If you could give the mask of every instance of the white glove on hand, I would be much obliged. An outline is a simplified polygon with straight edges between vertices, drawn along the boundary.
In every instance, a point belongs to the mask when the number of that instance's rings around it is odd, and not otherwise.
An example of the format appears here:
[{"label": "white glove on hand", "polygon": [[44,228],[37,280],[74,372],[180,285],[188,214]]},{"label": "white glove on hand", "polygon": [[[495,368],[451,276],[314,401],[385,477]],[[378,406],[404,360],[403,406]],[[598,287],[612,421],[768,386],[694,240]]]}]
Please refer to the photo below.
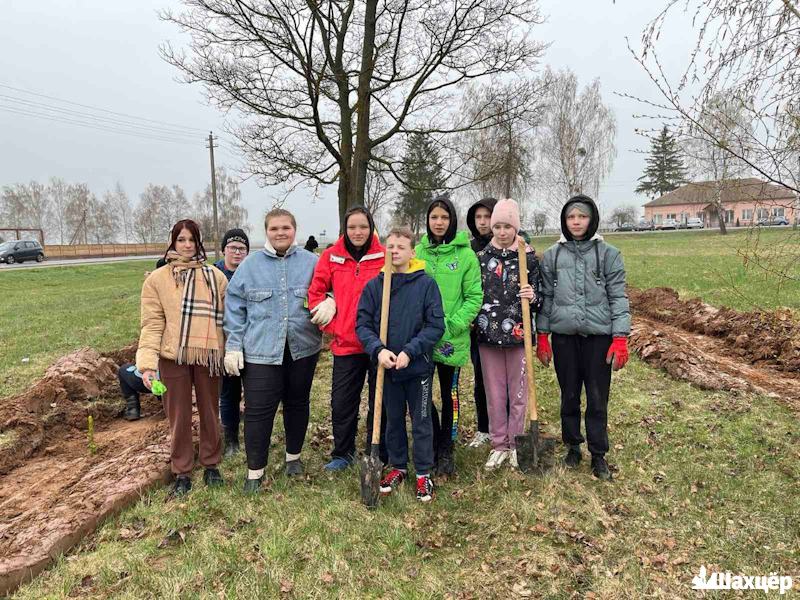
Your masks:
[{"label": "white glove on hand", "polygon": [[320,327],[324,327],[328,325],[336,314],[336,303],[332,297],[327,297],[327,298],[311,310],[312,317],[311,322]]},{"label": "white glove on hand", "polygon": [[240,371],[244,366],[244,359],[243,352],[237,351],[226,351],[224,358],[224,368],[226,373],[231,376],[240,376]]}]

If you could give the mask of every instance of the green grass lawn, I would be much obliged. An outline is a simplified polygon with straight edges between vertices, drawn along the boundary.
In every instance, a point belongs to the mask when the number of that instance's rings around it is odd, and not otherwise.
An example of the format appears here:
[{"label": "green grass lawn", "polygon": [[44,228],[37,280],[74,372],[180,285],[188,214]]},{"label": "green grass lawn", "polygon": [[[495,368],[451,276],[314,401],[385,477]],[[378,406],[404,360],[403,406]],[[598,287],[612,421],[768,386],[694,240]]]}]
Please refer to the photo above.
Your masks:
[{"label": "green grass lawn", "polygon": [[[210,492],[199,481],[185,503],[167,502],[165,489],[153,490],[14,596],[19,598],[106,597],[467,598],[584,597],[590,590],[597,598],[692,597],[691,580],[701,565],[751,575],[800,574],[800,434],[796,426],[797,415],[772,399],[750,395],[704,392],[675,381],[633,359],[627,368],[614,376],[610,409],[611,464],[618,469],[613,484],[592,481],[586,460],[576,472],[557,469],[541,479],[528,479],[512,472],[483,473],[487,451],[457,447],[458,477],[441,485],[432,506],[417,505],[410,486],[372,513],[360,506],[356,470],[332,478],[320,471],[328,453],[330,360],[326,355],[319,365],[312,396],[312,419],[303,456],[310,476],[302,481],[288,481],[279,473],[283,432],[278,418],[271,457],[273,480],[267,493],[253,499],[240,494],[243,458],[222,465],[230,487]],[[113,349],[135,340],[138,328],[138,295],[146,262],[0,273],[0,306],[3,310],[0,397],[21,390],[56,357],[82,345]],[[681,233],[609,237],[624,252],[632,285],[668,285],[719,304],[737,305],[738,296],[713,281],[716,270],[737,270],[734,237]],[[544,430],[558,434],[558,394],[553,371],[539,368],[537,373]],[[469,368],[462,381],[463,437],[471,435],[474,419]],[[744,271],[740,286],[757,293],[765,284]],[[799,306],[796,287],[794,297],[782,291],[771,305]]]}]

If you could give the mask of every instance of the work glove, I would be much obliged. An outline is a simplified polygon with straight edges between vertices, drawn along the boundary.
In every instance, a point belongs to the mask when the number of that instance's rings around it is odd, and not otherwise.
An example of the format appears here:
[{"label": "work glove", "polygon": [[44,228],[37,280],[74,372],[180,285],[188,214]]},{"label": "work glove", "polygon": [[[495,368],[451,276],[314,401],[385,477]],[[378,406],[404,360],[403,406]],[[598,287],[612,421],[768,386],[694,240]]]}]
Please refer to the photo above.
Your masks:
[{"label": "work glove", "polygon": [[627,341],[627,337],[621,336],[619,337],[614,337],[608,351],[606,359],[607,364],[611,364],[614,371],[616,371],[624,367],[629,358],[628,346]]},{"label": "work glove", "polygon": [[312,315],[311,320],[312,323],[320,327],[324,327],[328,325],[336,314],[336,304],[334,299],[329,296],[310,311]]},{"label": "work glove", "polygon": [[545,367],[549,367],[553,354],[549,341],[548,334],[544,333],[539,333],[537,336],[537,345],[536,354],[538,359]]},{"label": "work glove", "polygon": [[224,358],[224,368],[226,373],[231,376],[240,376],[240,371],[244,366],[244,359],[243,352],[239,351],[226,351]]}]

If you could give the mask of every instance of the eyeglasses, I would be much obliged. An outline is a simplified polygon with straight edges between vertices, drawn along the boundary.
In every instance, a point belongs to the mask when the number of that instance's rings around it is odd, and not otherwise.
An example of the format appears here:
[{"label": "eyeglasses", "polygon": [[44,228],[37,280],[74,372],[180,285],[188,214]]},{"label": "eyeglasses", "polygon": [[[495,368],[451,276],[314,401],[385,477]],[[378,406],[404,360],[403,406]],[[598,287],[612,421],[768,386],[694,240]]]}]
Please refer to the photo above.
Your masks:
[{"label": "eyeglasses", "polygon": [[247,248],[234,247],[230,246],[226,246],[226,249],[230,251],[234,254],[247,254],[248,251]]}]

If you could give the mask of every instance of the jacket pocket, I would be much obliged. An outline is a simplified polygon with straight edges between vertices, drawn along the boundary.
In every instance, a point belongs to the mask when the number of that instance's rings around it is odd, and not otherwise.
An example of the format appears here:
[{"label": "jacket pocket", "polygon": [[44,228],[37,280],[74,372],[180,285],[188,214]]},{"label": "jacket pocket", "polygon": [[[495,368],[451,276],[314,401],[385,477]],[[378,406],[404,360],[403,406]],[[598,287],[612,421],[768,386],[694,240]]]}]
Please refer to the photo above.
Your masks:
[{"label": "jacket pocket", "polygon": [[273,290],[269,289],[262,289],[258,290],[249,290],[247,293],[247,305],[248,321],[257,320],[263,320],[269,317],[270,309],[272,303]]}]

